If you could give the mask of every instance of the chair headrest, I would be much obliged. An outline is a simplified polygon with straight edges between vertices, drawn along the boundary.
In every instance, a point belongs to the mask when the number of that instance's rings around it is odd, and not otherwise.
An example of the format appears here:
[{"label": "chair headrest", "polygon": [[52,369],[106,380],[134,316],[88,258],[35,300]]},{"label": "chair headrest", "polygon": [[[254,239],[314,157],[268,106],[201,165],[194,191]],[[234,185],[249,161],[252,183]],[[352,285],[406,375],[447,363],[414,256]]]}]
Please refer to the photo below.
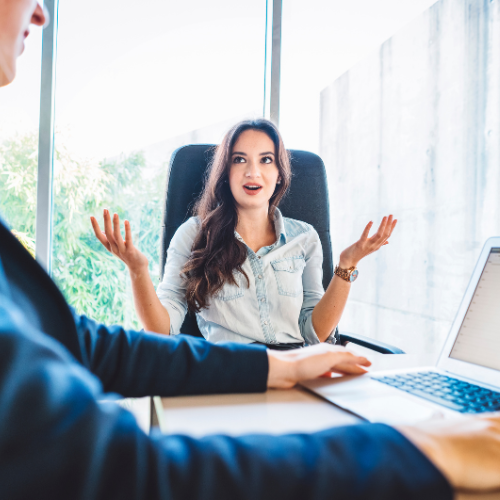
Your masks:
[{"label": "chair headrest", "polygon": [[[290,149],[292,174],[290,190],[279,206],[283,216],[303,221],[312,225],[319,234],[323,245],[324,261],[323,267],[324,273],[324,284],[328,284],[333,274],[331,253],[329,203],[327,176],[324,164],[319,156],[310,152]],[[160,270],[162,277],[166,255],[166,251],[177,228],[191,216],[193,207],[202,190],[206,171],[217,146],[209,144],[195,144],[181,147],[174,152],[171,159],[168,172],[163,219],[163,228]]]}]

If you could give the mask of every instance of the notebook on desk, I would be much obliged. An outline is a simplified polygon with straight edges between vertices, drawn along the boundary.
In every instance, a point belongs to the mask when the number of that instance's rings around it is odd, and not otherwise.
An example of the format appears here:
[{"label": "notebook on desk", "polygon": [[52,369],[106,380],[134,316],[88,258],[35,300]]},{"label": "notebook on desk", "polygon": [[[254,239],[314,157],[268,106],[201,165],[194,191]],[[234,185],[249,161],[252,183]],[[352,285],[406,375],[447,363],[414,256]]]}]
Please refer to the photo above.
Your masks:
[{"label": "notebook on desk", "polygon": [[446,418],[466,414],[475,414],[500,410],[500,237],[488,239],[481,253],[446,341],[436,365],[417,368],[372,373],[360,376],[306,381],[301,385],[323,398],[372,422],[399,423],[412,423],[439,416]]}]

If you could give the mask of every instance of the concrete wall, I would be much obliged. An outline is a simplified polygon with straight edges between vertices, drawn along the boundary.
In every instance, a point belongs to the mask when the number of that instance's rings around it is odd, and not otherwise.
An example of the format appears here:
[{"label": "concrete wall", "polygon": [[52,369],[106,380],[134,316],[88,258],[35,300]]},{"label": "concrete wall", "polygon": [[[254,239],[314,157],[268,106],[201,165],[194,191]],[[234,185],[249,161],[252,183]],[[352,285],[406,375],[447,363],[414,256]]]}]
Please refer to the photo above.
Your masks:
[{"label": "concrete wall", "polygon": [[404,29],[382,45],[379,51],[347,72],[321,93],[321,154],[327,166],[330,184],[333,246],[337,253],[359,237],[365,224],[372,219],[378,222],[383,214],[394,213],[400,221],[389,246],[360,263],[360,278],[352,287],[351,298],[341,324],[341,329],[366,334],[397,345],[412,353],[437,353],[443,344],[482,246],[488,236],[500,235],[500,0],[441,0]]}]

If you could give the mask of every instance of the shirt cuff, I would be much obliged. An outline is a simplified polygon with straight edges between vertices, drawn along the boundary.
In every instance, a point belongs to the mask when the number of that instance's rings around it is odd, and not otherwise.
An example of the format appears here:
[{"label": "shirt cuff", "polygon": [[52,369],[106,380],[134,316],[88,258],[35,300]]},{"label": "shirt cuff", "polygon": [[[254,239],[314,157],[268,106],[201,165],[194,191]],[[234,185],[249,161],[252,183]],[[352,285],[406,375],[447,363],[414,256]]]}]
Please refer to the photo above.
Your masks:
[{"label": "shirt cuff", "polygon": [[337,342],[337,338],[335,335],[336,331],[336,327],[325,341],[325,343],[330,343],[328,344],[335,345]]},{"label": "shirt cuff", "polygon": [[[316,333],[312,323],[312,312],[305,320],[303,324],[301,331],[302,336],[304,339],[306,344],[309,345],[319,344],[320,341]],[[337,341],[335,334],[336,329],[335,328],[325,341],[327,343],[334,345]]]},{"label": "shirt cuff", "polygon": [[169,315],[170,319],[170,335],[177,335],[181,333],[180,331],[186,312],[179,309],[179,308],[175,301],[171,300],[166,297],[158,297],[162,305],[167,311]]}]

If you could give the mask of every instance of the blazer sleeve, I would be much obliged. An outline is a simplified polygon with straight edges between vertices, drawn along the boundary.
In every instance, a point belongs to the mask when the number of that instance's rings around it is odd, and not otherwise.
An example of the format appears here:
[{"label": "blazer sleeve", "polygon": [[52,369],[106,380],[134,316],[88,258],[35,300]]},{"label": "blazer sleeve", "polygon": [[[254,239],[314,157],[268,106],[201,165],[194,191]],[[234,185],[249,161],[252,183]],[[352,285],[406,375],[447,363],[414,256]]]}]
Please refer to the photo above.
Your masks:
[{"label": "blazer sleeve", "polygon": [[[31,327],[15,307],[3,307],[0,299],[0,479],[2,500],[34,498],[57,500],[106,500],[111,498],[160,500],[175,499],[204,500],[267,499],[285,498],[290,500],[363,499],[452,499],[451,489],[440,473],[411,443],[393,429],[382,425],[351,426],[308,435],[266,436],[256,435],[237,438],[218,436],[196,439],[180,436],[148,436],[139,429],[132,415],[112,403],[101,404],[96,401],[102,395],[100,382],[72,358],[59,343]],[[193,358],[190,362],[195,364],[203,359]]]},{"label": "blazer sleeve", "polygon": [[262,392],[267,389],[268,363],[266,348],[262,346],[251,346],[234,343],[222,343],[215,345],[201,339],[185,335],[168,336],[144,332],[129,331],[117,326],[106,326],[74,313],[77,330],[81,346],[84,351],[84,363],[89,370],[100,379],[106,392],[116,392],[126,397],[138,397],[150,395],[168,396],[219,393],[235,393]]}]

